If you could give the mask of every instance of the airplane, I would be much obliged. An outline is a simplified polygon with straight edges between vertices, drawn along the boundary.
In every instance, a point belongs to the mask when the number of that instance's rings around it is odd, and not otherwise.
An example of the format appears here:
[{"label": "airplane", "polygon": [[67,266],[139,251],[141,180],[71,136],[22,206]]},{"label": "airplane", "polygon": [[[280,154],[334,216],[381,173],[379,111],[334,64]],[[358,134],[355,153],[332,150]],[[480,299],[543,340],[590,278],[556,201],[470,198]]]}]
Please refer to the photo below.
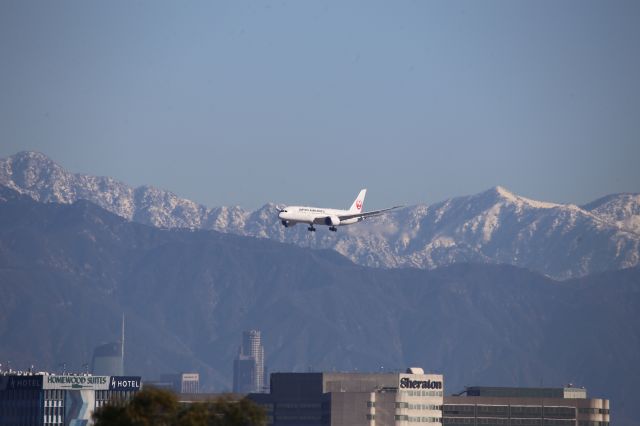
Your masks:
[{"label": "airplane", "polygon": [[354,201],[349,210],[344,210],[299,206],[290,206],[282,208],[276,206],[279,212],[278,216],[283,226],[288,228],[300,223],[304,223],[309,224],[308,231],[316,232],[314,225],[328,225],[330,231],[337,232],[337,226],[349,225],[360,222],[369,217],[381,215],[388,211],[402,207],[403,206],[396,206],[385,209],[367,212],[362,212],[366,189],[362,189]]}]

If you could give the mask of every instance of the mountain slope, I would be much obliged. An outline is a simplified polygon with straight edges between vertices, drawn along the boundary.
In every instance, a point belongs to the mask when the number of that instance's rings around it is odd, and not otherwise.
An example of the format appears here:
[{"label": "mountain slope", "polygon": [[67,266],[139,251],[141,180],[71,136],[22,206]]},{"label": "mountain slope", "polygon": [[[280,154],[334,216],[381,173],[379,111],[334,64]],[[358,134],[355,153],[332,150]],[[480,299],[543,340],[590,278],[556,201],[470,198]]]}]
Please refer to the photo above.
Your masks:
[{"label": "mountain slope", "polygon": [[640,372],[636,359],[640,349],[640,324],[636,318],[640,305],[640,271],[636,268],[559,283],[532,272],[508,266],[460,264],[431,271],[412,269],[372,269],[355,265],[333,251],[304,249],[263,239],[255,239],[210,231],[162,230],[127,221],[83,200],[71,205],[38,203],[7,188],[0,190],[0,320],[0,359],[14,361],[11,365],[56,370],[60,362],[77,371],[90,359],[92,347],[118,337],[121,312],[127,315],[127,371],[151,378],[168,371],[193,370],[201,372],[204,387],[220,390],[230,387],[232,363],[243,329],[261,328],[269,371],[354,370],[402,369],[411,364],[444,373],[447,392],[460,391],[464,385],[555,385],[571,382],[588,387],[592,394],[613,398],[618,424],[640,401],[631,388]]},{"label": "mountain slope", "polygon": [[[380,219],[370,234],[359,233],[343,243],[339,251],[351,257],[357,256],[360,264],[387,265],[389,257],[397,266],[408,266],[432,268],[462,262],[510,264],[531,269],[559,279],[586,275],[593,272],[630,267],[638,264],[640,235],[623,230],[598,216],[571,205],[558,205],[533,201],[511,194],[500,186],[473,196],[459,197],[429,206],[415,207],[408,212],[400,212]],[[375,240],[376,251],[372,253],[361,249],[371,245],[370,239]],[[393,231],[381,238],[385,228]]]},{"label": "mountain slope", "polygon": [[308,233],[303,225],[286,229],[277,222],[274,205],[270,203],[250,213],[238,207],[208,208],[165,191],[150,187],[132,188],[112,179],[70,173],[42,154],[31,152],[24,152],[0,160],[0,183],[40,201],[70,203],[84,199],[129,220],[162,228],[183,228],[206,229],[291,243],[304,247],[334,249],[360,265],[391,268],[408,266],[429,269],[464,262],[513,265],[531,269],[554,278],[566,279],[603,271],[634,267],[640,263],[640,194],[611,195],[582,207],[531,200],[514,194],[501,187],[496,187],[476,195],[453,198],[430,206],[420,205],[405,208],[351,227],[340,228],[338,233],[322,232]]},{"label": "mountain slope", "polygon": [[178,197],[172,193],[147,186],[132,188],[112,178],[70,173],[44,155],[36,152],[22,152],[0,161],[0,184],[27,195],[38,201],[45,202],[72,203],[78,200],[88,200],[103,208],[129,220],[160,227],[199,227],[206,216],[206,208],[191,201]]},{"label": "mountain slope", "polygon": [[585,210],[590,212],[599,217],[612,223],[616,223],[617,226],[623,229],[640,234],[640,194],[635,194],[623,193],[609,195],[594,201],[582,207]]}]

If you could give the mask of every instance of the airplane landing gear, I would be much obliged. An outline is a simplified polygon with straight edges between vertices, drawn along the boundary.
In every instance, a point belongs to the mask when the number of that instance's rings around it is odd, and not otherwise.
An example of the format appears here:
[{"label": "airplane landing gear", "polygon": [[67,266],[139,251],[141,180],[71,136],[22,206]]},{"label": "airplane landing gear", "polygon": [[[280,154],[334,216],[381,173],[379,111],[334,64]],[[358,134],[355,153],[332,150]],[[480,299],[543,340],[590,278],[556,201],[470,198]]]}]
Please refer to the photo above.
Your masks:
[{"label": "airplane landing gear", "polygon": [[317,231],[316,230],[315,226],[314,228],[313,225],[310,225],[307,229],[308,229],[308,231],[313,232]]},{"label": "airplane landing gear", "polygon": [[335,226],[331,226],[330,228],[329,226],[329,230],[335,232],[337,231],[337,228]]}]

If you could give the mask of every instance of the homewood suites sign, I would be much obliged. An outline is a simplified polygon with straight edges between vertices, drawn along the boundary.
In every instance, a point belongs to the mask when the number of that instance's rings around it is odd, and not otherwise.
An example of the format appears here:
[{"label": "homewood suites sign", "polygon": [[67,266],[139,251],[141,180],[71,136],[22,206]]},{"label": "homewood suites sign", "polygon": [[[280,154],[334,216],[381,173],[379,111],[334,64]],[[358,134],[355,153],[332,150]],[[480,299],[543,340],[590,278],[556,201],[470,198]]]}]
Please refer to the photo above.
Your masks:
[{"label": "homewood suites sign", "polygon": [[83,389],[104,390],[109,389],[109,376],[89,376],[49,375],[44,377],[43,389],[64,389],[79,390]]}]

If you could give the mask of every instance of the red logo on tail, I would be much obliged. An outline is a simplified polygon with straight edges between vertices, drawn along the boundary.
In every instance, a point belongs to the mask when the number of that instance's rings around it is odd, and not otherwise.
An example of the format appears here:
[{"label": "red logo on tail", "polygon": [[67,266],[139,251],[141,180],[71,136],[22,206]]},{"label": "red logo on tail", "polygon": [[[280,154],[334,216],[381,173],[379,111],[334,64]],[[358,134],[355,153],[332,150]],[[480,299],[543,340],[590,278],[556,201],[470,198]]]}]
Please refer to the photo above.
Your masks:
[{"label": "red logo on tail", "polygon": [[362,202],[361,200],[357,200],[356,202],[356,206],[357,210],[361,210],[362,206]]}]

